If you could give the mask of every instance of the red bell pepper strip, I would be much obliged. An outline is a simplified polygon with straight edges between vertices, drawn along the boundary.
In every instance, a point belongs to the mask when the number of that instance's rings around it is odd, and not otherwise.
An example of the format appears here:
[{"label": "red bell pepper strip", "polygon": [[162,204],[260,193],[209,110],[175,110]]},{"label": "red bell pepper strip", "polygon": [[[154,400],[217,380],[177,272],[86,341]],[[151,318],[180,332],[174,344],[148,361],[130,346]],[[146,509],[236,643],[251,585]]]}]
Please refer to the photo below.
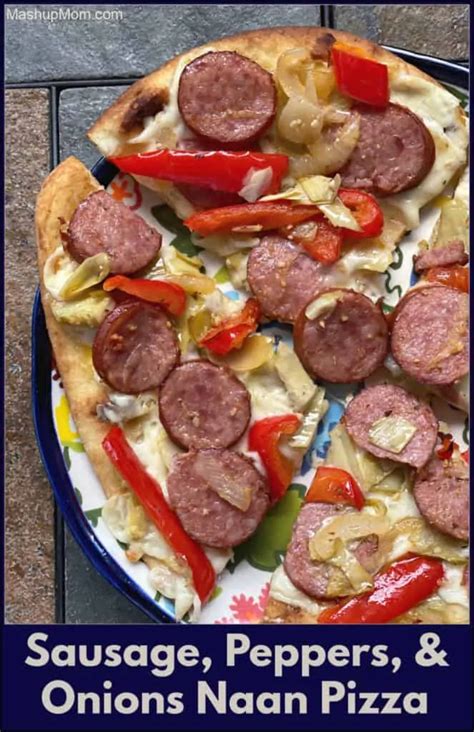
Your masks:
[{"label": "red bell pepper strip", "polygon": [[459,290],[466,293],[469,293],[469,268],[458,265],[444,266],[433,267],[427,270],[424,278],[429,281],[445,285]]},{"label": "red bell pepper strip", "polygon": [[191,569],[195,590],[203,603],[208,599],[214,588],[216,576],[212,565],[201,546],[197,543],[186,533],[177,516],[168,504],[159,485],[146,471],[127,441],[121,428],[115,425],[108,433],[102,443],[103,448],[116,469],[129,485],[140,501],[149,517],[177,554],[183,556]]},{"label": "red bell pepper strip", "polygon": [[240,348],[247,336],[256,330],[260,314],[260,308],[257,300],[250,298],[246,303],[243,309],[234,316],[211,328],[200,340],[198,345],[209,350],[218,355],[224,356],[232,350]]},{"label": "red bell pepper strip", "polygon": [[382,210],[375,198],[369,193],[355,189],[339,188],[338,195],[342,202],[353,214],[357,222],[361,228],[361,231],[355,231],[347,229],[343,229],[344,237],[348,239],[359,239],[378,236],[382,231],[384,223],[384,218]]},{"label": "red bell pepper strip", "polygon": [[288,168],[288,159],[286,155],[248,151],[242,152],[220,151],[196,151],[161,149],[160,150],[127,156],[109,158],[111,162],[124,172],[170,181],[174,183],[196,185],[216,190],[237,193],[242,189],[246,177],[250,172],[271,168],[272,178],[267,188],[261,195],[279,192],[282,179]]},{"label": "red bell pepper strip", "polygon": [[184,221],[185,225],[191,230],[203,236],[221,232],[228,232],[245,227],[260,227],[259,231],[276,229],[289,225],[294,225],[307,220],[314,216],[317,211],[316,206],[306,205],[296,205],[288,201],[266,201],[253,203],[233,205],[215,209],[205,210],[194,214]]},{"label": "red bell pepper strip", "polygon": [[468,449],[461,453],[461,457],[469,464],[469,449]]},{"label": "red bell pepper strip", "polygon": [[318,623],[327,624],[363,624],[386,623],[404,613],[431,595],[442,581],[444,573],[442,562],[433,558],[421,556],[410,556],[393,564],[378,574],[374,580],[374,587],[370,592],[353,598],[347,602],[329,607],[322,611],[318,618]]},{"label": "red bell pepper strip", "polygon": [[184,289],[180,285],[162,280],[133,279],[120,275],[116,275],[106,279],[103,284],[103,289],[107,292],[117,289],[132,296],[149,302],[158,304],[163,306],[171,315],[178,316],[184,312],[186,305],[186,294]]},{"label": "red bell pepper strip", "polygon": [[365,501],[364,496],[358,484],[352,476],[347,472],[338,468],[326,466],[321,466],[317,470],[310,487],[305,497],[305,502],[323,502],[327,503],[352,505],[359,510],[363,508]]},{"label": "red bell pepper strip", "polygon": [[340,259],[343,242],[343,229],[335,227],[329,222],[321,216],[315,219],[316,230],[312,238],[300,235],[297,227],[289,232],[289,238],[298,244],[315,260],[328,265],[333,263]]},{"label": "red bell pepper strip", "polygon": [[457,446],[453,439],[452,435],[449,433],[439,433],[440,438],[441,436],[442,443],[436,450],[437,457],[441,460],[450,460],[453,454],[454,448]]},{"label": "red bell pepper strip", "polygon": [[354,54],[344,49],[343,45],[335,44],[331,50],[331,57],[334,68],[337,87],[341,93],[363,103],[379,107],[386,107],[389,102],[389,93],[388,70],[387,66],[369,58]]},{"label": "red bell pepper strip", "polygon": [[279,442],[282,435],[293,435],[300,426],[300,418],[294,414],[288,414],[265,418],[254,423],[251,427],[249,433],[249,450],[258,453],[266,470],[269,482],[271,495],[274,502],[280,500],[286,492],[293,478],[294,468],[292,461],[279,450]]},{"label": "red bell pepper strip", "polygon": [[341,200],[351,211],[362,229],[358,232],[334,226],[321,215],[313,216],[316,227],[314,238],[300,234],[297,226],[288,232],[289,237],[303,247],[312,258],[325,264],[332,264],[340,258],[344,239],[360,239],[379,235],[383,229],[384,219],[382,210],[374,197],[361,190],[340,188],[338,194]]}]

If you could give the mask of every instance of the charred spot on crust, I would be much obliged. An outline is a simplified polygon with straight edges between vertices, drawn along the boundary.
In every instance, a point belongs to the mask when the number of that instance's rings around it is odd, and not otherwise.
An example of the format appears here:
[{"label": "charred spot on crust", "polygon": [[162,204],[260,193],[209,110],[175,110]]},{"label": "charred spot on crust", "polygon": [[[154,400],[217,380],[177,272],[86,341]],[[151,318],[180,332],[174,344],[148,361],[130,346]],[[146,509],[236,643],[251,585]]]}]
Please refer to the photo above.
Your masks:
[{"label": "charred spot on crust", "polygon": [[312,47],[310,54],[313,59],[319,59],[327,61],[329,58],[330,51],[333,45],[336,41],[336,38],[329,32],[321,36],[318,36]]},{"label": "charred spot on crust", "polygon": [[122,131],[129,132],[140,125],[146,117],[153,116],[162,110],[168,101],[169,96],[167,90],[163,89],[156,93],[145,96],[137,96],[130,105],[123,118],[121,124]]}]

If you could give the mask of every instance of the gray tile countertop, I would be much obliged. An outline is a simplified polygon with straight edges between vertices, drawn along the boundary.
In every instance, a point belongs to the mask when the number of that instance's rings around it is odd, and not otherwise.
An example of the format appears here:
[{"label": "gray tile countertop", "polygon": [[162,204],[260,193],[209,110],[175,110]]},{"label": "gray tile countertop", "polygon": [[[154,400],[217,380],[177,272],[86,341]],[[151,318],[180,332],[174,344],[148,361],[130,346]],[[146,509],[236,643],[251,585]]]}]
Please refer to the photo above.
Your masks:
[{"label": "gray tile countertop", "polygon": [[[52,13],[66,6],[25,5],[20,8],[29,9],[36,18],[22,20],[7,11],[6,64],[6,81],[92,78],[140,76],[152,70],[176,54],[210,40],[236,32],[268,26],[320,24],[319,5],[246,4],[132,5],[98,5],[78,6],[84,12],[90,13],[91,17],[74,19],[73,14],[63,19],[51,20]],[[118,11],[121,17],[107,16],[112,11]]]},{"label": "gray tile countertop", "polygon": [[381,43],[453,60],[468,57],[468,30],[469,8],[468,4],[410,5],[390,5],[335,5],[334,17],[335,26]]},{"label": "gray tile countertop", "polygon": [[[315,4],[286,5],[282,4],[246,4],[209,5],[8,5],[6,19],[6,79],[9,84],[38,85],[44,88],[9,91],[10,125],[7,129],[11,170],[7,178],[9,218],[21,225],[12,226],[7,245],[7,281],[27,294],[20,305],[12,295],[7,300],[7,320],[10,342],[7,358],[9,386],[24,398],[7,400],[7,438],[9,442],[7,484],[7,539],[8,543],[7,582],[8,619],[12,622],[52,622],[54,610],[54,559],[52,497],[36,453],[30,415],[29,366],[25,358],[29,341],[29,315],[36,276],[32,235],[32,213],[39,182],[46,173],[51,151],[48,130],[48,103],[52,99],[52,132],[57,125],[56,149],[60,160],[74,153],[90,167],[99,155],[84,133],[100,113],[123,91],[125,82],[151,70],[175,54],[216,37],[251,28],[282,25],[320,25],[322,16],[339,27],[383,43],[452,59],[465,59],[468,55],[468,5],[342,5],[321,7]],[[65,589],[58,606],[64,609],[63,620],[73,623],[149,623],[147,617],[100,577],[84,556],[67,530],[64,541],[64,564],[56,586]],[[90,11],[89,17],[75,18],[65,12],[74,7]],[[19,519],[21,505],[35,504],[35,510]],[[120,10],[121,17],[104,18],[100,13]],[[63,81],[55,94],[49,91],[50,81]],[[33,186],[23,185],[30,180],[28,166],[34,166]],[[63,18],[46,14],[62,9]],[[24,557],[32,557],[33,563],[25,567]],[[23,153],[24,139],[28,140],[26,159]],[[109,79],[119,79],[119,85],[110,85]],[[20,10],[32,13],[30,17],[20,15]]]}]

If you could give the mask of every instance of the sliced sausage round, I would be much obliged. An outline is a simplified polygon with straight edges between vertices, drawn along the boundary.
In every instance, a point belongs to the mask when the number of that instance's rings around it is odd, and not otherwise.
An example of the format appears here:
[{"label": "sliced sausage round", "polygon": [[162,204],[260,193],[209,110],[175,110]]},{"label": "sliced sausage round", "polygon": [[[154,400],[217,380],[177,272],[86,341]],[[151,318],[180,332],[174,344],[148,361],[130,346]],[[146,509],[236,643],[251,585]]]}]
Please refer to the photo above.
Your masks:
[{"label": "sliced sausage round", "polygon": [[422,252],[414,258],[414,270],[418,273],[433,267],[455,265],[453,264],[464,265],[469,261],[469,256],[465,250],[464,243],[460,240],[452,240],[447,245]]},{"label": "sliced sausage round", "polygon": [[187,362],[176,368],[168,377],[160,389],[159,402],[160,417],[164,427],[173,441],[185,449],[226,448],[236,443],[246,430],[250,419],[250,396],[244,384],[228,369],[204,360],[196,360]]},{"label": "sliced sausage round", "polygon": [[414,187],[423,180],[431,169],[435,159],[435,148],[432,136],[421,119],[408,109],[400,105],[391,103],[385,109],[364,105],[358,105],[352,109],[360,114],[360,130],[358,142],[348,162],[340,172],[343,185],[350,188],[360,188],[379,196],[384,196],[397,193]]},{"label": "sliced sausage round", "polygon": [[179,361],[180,353],[178,341],[172,325],[164,313],[158,306],[135,300],[125,302],[115,307],[106,317],[98,329],[93,344],[93,365],[100,376],[111,388],[124,393],[137,393],[158,387]]},{"label": "sliced sausage round", "polygon": [[270,495],[265,479],[257,470],[250,458],[231,450],[206,449],[197,451],[192,451],[174,458],[167,481],[169,501],[189,535],[204,545],[221,548],[227,548],[240,544],[252,535],[270,506]]},{"label": "sliced sausage round", "polygon": [[251,250],[247,266],[247,274],[249,287],[257,299],[266,317],[284,322],[293,323],[302,307],[312,298],[328,286],[329,270],[320,263],[309,257],[299,246],[284,238],[276,236],[268,236],[263,238],[260,244]]},{"label": "sliced sausage round", "polygon": [[331,289],[319,295],[302,309],[296,320],[293,334],[295,350],[306,369],[314,378],[336,383],[349,383],[365,379],[382,364],[387,353],[388,343],[388,330],[386,320],[379,305],[374,304],[367,296],[351,290]]},{"label": "sliced sausage round", "polygon": [[419,510],[426,520],[430,524],[443,533],[464,541],[468,541],[469,496],[468,466],[462,458],[446,461],[439,459],[435,454],[428,463],[418,472],[415,482],[413,494]]},{"label": "sliced sausage round", "polygon": [[[351,400],[344,415],[344,422],[350,436],[358,445],[377,457],[390,459],[394,461],[410,465],[416,468],[420,468],[427,463],[431,456],[437,439],[438,422],[431,408],[400,387],[386,384],[365,388]],[[403,449],[397,453],[373,444],[369,438],[369,433],[374,423],[386,417],[397,417],[405,420],[415,427],[416,431]]]},{"label": "sliced sausage round", "polygon": [[103,252],[109,256],[111,273],[118,274],[132,274],[146,267],[157,257],[160,250],[162,238],[160,233],[145,222],[142,218],[121,202],[115,201],[106,191],[97,191],[89,196],[78,206],[69,224],[66,247],[72,257],[80,262],[87,258]]},{"label": "sliced sausage round", "polygon": [[178,93],[178,103],[181,114],[186,124],[195,134],[222,144],[240,144],[248,143],[262,134],[271,124],[274,118],[276,109],[276,90],[272,75],[252,60],[235,52],[221,51],[207,53],[193,60],[186,66],[181,74]]},{"label": "sliced sausage round", "polygon": [[[327,563],[314,561],[311,558],[308,545],[309,541],[327,519],[333,518],[339,515],[353,512],[350,507],[335,504],[315,502],[303,505],[293,529],[292,537],[284,559],[284,568],[293,584],[308,595],[317,599],[329,599],[336,596],[328,591],[331,575],[336,569]],[[357,543],[352,552],[367,571],[372,572],[376,570],[373,564],[374,556],[378,549],[378,540],[371,536]]]},{"label": "sliced sausage round", "polygon": [[435,385],[444,385],[453,383],[468,373],[469,366],[468,347],[469,342],[468,327],[469,296],[459,290],[442,285],[432,285],[411,290],[397,306],[391,332],[391,348],[393,356],[399,365],[414,378],[423,383]]}]

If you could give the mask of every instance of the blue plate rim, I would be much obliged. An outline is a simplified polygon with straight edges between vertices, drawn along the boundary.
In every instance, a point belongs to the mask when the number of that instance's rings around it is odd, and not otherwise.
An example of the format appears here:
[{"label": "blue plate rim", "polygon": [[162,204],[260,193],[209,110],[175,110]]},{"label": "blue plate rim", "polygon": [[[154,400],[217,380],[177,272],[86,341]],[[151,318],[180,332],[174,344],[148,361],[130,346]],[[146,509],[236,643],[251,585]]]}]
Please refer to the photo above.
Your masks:
[{"label": "blue plate rim", "polygon": [[[96,570],[113,586],[149,617],[156,622],[177,623],[173,616],[160,606],[137,585],[112,557],[99,540],[81,508],[64,462],[63,455],[58,442],[54,426],[51,399],[51,369],[52,351],[47,332],[44,312],[38,287],[34,301],[31,326],[32,354],[31,387],[34,429],[41,459],[57,503],[74,538]],[[390,46],[383,47],[439,80],[469,90],[469,70],[457,63]],[[92,166],[91,173],[106,187],[119,170],[115,166],[102,157]]]}]

